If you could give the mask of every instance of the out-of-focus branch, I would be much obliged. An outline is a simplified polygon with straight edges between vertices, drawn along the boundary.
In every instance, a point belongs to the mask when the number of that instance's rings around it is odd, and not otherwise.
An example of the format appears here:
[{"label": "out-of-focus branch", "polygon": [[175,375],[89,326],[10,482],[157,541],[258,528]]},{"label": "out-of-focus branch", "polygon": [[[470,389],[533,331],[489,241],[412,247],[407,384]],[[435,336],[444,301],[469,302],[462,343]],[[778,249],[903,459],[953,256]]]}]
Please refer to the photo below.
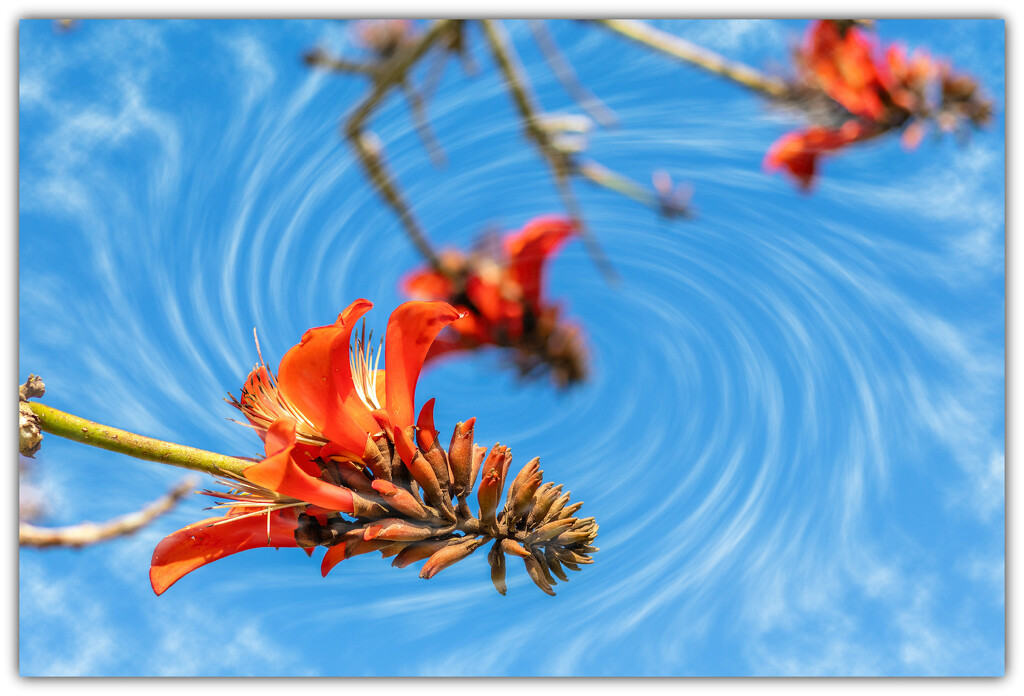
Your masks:
[{"label": "out-of-focus branch", "polygon": [[222,476],[225,472],[241,476],[246,467],[253,465],[251,461],[215,453],[155,439],[96,423],[37,402],[29,402],[28,406],[39,421],[39,427],[43,431],[81,443],[124,454],[137,458],[181,467],[217,476]]},{"label": "out-of-focus branch", "polygon": [[334,72],[372,76],[376,70],[373,65],[343,60],[330,56],[320,49],[313,49],[305,54],[303,57],[307,65],[325,69]]},{"label": "out-of-focus branch", "polygon": [[196,480],[191,477],[180,483],[166,495],[139,511],[99,524],[87,522],[76,525],[56,528],[46,528],[23,522],[19,523],[19,546],[48,547],[59,546],[76,548],[105,541],[135,533],[161,515],[171,510],[178,502],[198,485]]},{"label": "out-of-focus branch", "polygon": [[[436,20],[416,42],[406,49],[400,51],[373,72],[374,82],[371,92],[353,111],[346,120],[344,131],[345,136],[352,144],[371,181],[388,204],[395,210],[411,240],[429,264],[440,272],[445,272],[440,260],[428,241],[424,232],[417,222],[393,178],[387,171],[383,157],[382,146],[366,132],[364,125],[392,88],[404,88],[408,81],[407,75],[412,66],[455,25],[456,20]],[[414,119],[419,107],[413,102]]]},{"label": "out-of-focus branch", "polygon": [[408,100],[414,124],[422,142],[435,167],[445,167],[447,160],[444,151],[432,129],[426,113],[426,109],[424,100],[414,87],[408,81],[403,84],[403,90]]},{"label": "out-of-focus branch", "polygon": [[572,66],[564,57],[548,31],[543,20],[529,20],[529,25],[534,38],[546,61],[569,95],[598,123],[605,127],[614,127],[617,123],[617,118],[614,112],[595,95],[580,83]]},{"label": "out-of-focus branch", "polygon": [[667,173],[660,171],[655,173],[655,186],[653,190],[592,160],[581,160],[576,167],[579,174],[596,184],[617,192],[640,203],[656,209],[666,218],[682,217],[687,218],[693,217],[693,212],[689,205],[689,197],[688,192],[673,189],[670,180],[666,180]]},{"label": "out-of-focus branch", "polygon": [[592,258],[608,281],[615,281],[617,276],[594,237],[583,224],[578,204],[571,189],[570,176],[575,168],[569,153],[555,142],[549,130],[543,127],[538,109],[533,102],[533,97],[529,90],[529,84],[518,62],[518,57],[503,27],[492,20],[480,20],[491,51],[519,112],[527,136],[534,141],[551,168],[566,208],[579,225],[579,232]]},{"label": "out-of-focus branch", "polygon": [[641,21],[614,19],[599,19],[594,21],[616,33],[652,49],[701,68],[707,71],[775,99],[783,99],[790,96],[790,87],[783,81],[766,75],[744,64],[727,59],[714,52],[673,35],[655,28]]}]

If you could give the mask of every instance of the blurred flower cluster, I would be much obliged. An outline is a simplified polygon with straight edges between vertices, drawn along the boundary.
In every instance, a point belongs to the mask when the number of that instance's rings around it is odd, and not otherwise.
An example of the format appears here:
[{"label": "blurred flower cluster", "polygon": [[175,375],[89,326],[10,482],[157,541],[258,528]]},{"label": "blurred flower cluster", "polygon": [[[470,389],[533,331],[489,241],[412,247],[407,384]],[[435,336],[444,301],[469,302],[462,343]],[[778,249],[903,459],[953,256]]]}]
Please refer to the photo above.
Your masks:
[{"label": "blurred flower cluster", "polygon": [[442,269],[429,268],[413,272],[404,279],[401,287],[410,297],[421,300],[444,300],[457,307],[465,315],[447,327],[428,353],[428,360],[455,351],[466,351],[488,346],[512,348],[512,359],[521,375],[528,376],[547,370],[558,385],[567,386],[583,380],[586,375],[586,355],[581,331],[578,326],[561,318],[560,308],[546,299],[543,290],[546,264],[575,231],[574,223],[566,218],[549,216],[532,219],[522,230],[508,234],[500,239],[489,235],[469,254],[452,249],[441,254]]},{"label": "blurred flower cluster", "polygon": [[812,186],[818,167],[818,159],[854,143],[861,142],[895,131],[902,131],[901,141],[907,150],[916,147],[933,123],[941,131],[962,133],[970,127],[978,128],[988,123],[992,115],[992,102],[982,95],[975,80],[965,75],[955,73],[947,63],[933,59],[920,49],[909,56],[903,47],[893,44],[883,51],[861,22],[849,20],[818,20],[810,26],[803,45],[795,56],[800,78],[793,88],[794,99],[819,123],[785,135],[773,144],[764,160],[768,170],[784,169],[806,190]]}]

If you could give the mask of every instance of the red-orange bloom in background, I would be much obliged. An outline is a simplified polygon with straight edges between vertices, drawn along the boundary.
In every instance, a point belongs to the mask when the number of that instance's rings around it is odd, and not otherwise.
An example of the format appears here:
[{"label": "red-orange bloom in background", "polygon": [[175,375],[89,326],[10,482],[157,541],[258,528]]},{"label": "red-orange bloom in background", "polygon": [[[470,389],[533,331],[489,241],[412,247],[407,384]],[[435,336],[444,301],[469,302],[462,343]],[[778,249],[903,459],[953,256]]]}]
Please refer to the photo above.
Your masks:
[{"label": "red-orange bloom in background", "polygon": [[[927,122],[935,120],[943,131],[955,130],[968,123],[978,128],[989,121],[992,111],[991,102],[981,96],[975,81],[966,76],[954,74],[949,67],[918,51],[908,58],[904,47],[893,45],[883,52],[873,37],[851,20],[820,20],[812,23],[797,57],[801,83],[793,88],[794,99],[812,112],[820,112],[813,94],[823,93],[834,102],[825,123],[785,135],[772,146],[763,163],[769,171],[785,169],[805,191],[812,186],[819,157],[895,130],[901,130],[903,147],[911,149],[918,145],[927,129]],[[937,103],[930,103],[931,92],[939,92]],[[930,87],[937,79],[940,86],[934,90]]]},{"label": "red-orange bloom in background", "polygon": [[296,546],[297,513],[311,505],[324,510],[352,513],[361,502],[358,492],[338,484],[336,467],[330,470],[334,480],[324,479],[323,462],[359,462],[381,437],[407,445],[398,452],[412,460],[409,438],[414,426],[414,400],[416,384],[427,351],[439,331],[461,314],[444,302],[406,302],[391,314],[386,331],[384,370],[376,370],[379,360],[362,336],[349,346],[355,324],[373,305],[365,300],[356,300],[341,314],[333,325],[310,329],[282,359],[276,382],[262,363],[248,377],[240,399],[234,402],[264,439],[266,458],[244,470],[244,480],[229,481],[235,490],[217,496],[225,499],[226,517],[203,520],[166,537],[155,550],[151,568],[151,582],[158,595],[189,571],[225,556],[259,546]]},{"label": "red-orange bloom in background", "polygon": [[563,217],[545,216],[533,219],[521,230],[507,235],[497,243],[481,244],[470,254],[450,249],[441,255],[442,269],[430,268],[413,272],[403,280],[402,288],[412,299],[448,301],[466,315],[448,326],[428,352],[428,360],[450,352],[493,346],[513,349],[514,361],[523,375],[533,374],[546,366],[561,386],[581,381],[586,373],[582,336],[578,327],[561,319],[559,307],[546,301],[543,289],[546,264],[575,231],[575,223]]}]

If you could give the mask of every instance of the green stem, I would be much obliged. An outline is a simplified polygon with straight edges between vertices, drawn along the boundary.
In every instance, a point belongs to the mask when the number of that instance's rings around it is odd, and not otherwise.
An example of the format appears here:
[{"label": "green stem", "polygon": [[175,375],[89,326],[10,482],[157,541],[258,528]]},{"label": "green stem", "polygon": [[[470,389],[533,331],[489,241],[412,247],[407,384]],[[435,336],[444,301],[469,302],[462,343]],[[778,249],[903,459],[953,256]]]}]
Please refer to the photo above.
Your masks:
[{"label": "green stem", "polygon": [[96,423],[31,400],[28,405],[38,418],[40,430],[74,441],[146,460],[177,466],[218,476],[228,473],[242,475],[243,470],[252,465],[250,461],[155,439]]}]

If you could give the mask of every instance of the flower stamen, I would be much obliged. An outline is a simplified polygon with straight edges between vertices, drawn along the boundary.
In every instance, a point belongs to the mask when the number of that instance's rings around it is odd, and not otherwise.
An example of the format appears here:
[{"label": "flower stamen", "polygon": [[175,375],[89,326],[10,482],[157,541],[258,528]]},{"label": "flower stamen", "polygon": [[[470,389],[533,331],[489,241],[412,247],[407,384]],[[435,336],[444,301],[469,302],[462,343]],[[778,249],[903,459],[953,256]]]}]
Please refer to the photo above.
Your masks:
[{"label": "flower stamen", "polygon": [[380,359],[383,349],[383,338],[379,343],[375,357],[372,345],[372,330],[367,338],[365,320],[363,320],[360,334],[354,338],[350,351],[350,365],[354,387],[359,398],[370,410],[377,410],[382,408],[377,397],[377,378]]}]

